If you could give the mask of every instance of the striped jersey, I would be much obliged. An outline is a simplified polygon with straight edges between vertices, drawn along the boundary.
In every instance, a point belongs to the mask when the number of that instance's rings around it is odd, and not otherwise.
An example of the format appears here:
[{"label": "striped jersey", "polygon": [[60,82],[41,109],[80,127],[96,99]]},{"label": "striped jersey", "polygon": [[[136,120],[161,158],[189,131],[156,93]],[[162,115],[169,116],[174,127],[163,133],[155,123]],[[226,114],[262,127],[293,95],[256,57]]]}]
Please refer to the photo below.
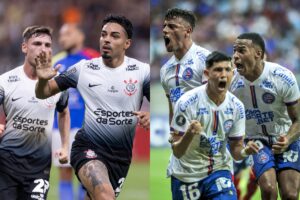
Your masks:
[{"label": "striped jersey", "polygon": [[176,104],[174,110],[174,115],[171,126],[175,133],[183,135],[188,128],[192,120],[200,121],[202,128],[200,135],[195,135],[186,152],[180,159],[176,159],[171,162],[168,169],[168,174],[173,176],[184,182],[195,182],[207,177],[212,173],[219,170],[225,170],[232,171],[232,158],[226,146],[228,139],[242,139],[245,132],[245,113],[243,104],[234,95],[229,92],[226,93],[225,99],[218,107],[208,96],[206,90],[207,84],[192,90],[183,95]]},{"label": "striped jersey", "polygon": [[296,103],[300,96],[299,90],[296,79],[292,72],[285,68],[275,63],[268,62],[264,62],[264,68],[262,73],[256,81],[250,82],[238,73],[235,74],[230,89],[245,105],[246,119],[246,138],[258,138],[268,140],[272,139],[273,143],[280,134],[286,134],[288,131],[292,123],[288,115],[286,106]]},{"label": "striped jersey", "polygon": [[189,50],[187,52],[182,59],[178,60],[174,55],[164,64],[160,71],[161,83],[164,89],[166,94],[169,98],[171,102],[173,107],[181,95],[190,90],[198,86],[201,86],[204,80],[203,76],[203,72],[205,68],[205,64],[206,58],[211,52],[193,43]]}]

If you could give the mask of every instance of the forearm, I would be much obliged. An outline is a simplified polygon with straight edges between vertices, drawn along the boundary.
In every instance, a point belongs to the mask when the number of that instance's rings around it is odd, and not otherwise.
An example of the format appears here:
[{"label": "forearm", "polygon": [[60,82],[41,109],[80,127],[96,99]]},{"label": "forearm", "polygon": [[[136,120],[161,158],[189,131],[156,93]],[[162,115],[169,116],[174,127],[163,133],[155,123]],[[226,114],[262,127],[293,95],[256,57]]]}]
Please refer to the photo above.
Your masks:
[{"label": "forearm", "polygon": [[300,136],[300,121],[297,121],[293,123],[290,128],[287,134],[287,136],[289,143],[290,144],[297,140]]},{"label": "forearm", "polygon": [[69,143],[70,125],[70,117],[69,110],[68,108],[64,108],[66,109],[62,112],[58,114],[58,122],[59,130],[61,138],[61,142],[62,148],[68,149],[69,147]]},{"label": "forearm", "polygon": [[192,133],[188,132],[185,133],[185,134],[176,141],[172,142],[172,148],[174,156],[179,159],[180,158],[184,155],[190,144],[193,139],[194,135]]},{"label": "forearm", "polygon": [[36,84],[35,93],[36,91],[36,97],[40,99],[45,99],[56,94],[61,91],[60,90],[56,82],[54,79],[49,80],[39,79],[37,83]]},{"label": "forearm", "polygon": [[237,161],[239,160],[243,160],[245,158],[244,155],[243,157],[241,153],[244,148],[243,145],[238,145],[234,147],[233,147],[231,151],[232,157],[235,158],[233,159]]}]

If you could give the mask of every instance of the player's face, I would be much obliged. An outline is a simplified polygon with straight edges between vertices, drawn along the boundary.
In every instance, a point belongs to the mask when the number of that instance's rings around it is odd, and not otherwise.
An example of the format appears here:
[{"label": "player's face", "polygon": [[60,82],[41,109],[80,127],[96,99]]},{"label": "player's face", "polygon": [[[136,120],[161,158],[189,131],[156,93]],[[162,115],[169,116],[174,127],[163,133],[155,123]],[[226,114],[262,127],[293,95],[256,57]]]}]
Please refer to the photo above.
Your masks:
[{"label": "player's face", "polygon": [[178,50],[184,47],[184,43],[188,33],[189,33],[189,28],[188,23],[183,20],[183,19],[179,17],[174,17],[176,18],[166,20],[164,21],[163,30],[163,35],[166,48],[168,52],[173,52]]},{"label": "player's face", "polygon": [[234,52],[233,57],[233,62],[239,73],[243,76],[251,75],[253,72],[256,66],[257,59],[260,59],[258,54],[257,53],[257,49],[253,44],[251,40],[245,39],[237,39],[234,44],[233,49]]},{"label": "player's face", "polygon": [[72,51],[74,48],[78,48],[78,45],[82,45],[83,43],[83,36],[76,26],[77,25],[70,24],[66,24],[60,29],[59,36],[59,43],[64,50],[68,52]]},{"label": "player's face", "polygon": [[26,58],[25,58],[30,65],[34,67],[36,66],[35,61],[35,59],[42,51],[46,53],[46,54],[50,61],[52,57],[52,41],[50,36],[46,34],[41,34],[37,36],[33,36],[26,41],[22,43],[22,52],[26,54]]},{"label": "player's face", "polygon": [[215,62],[211,68],[205,70],[205,74],[208,78],[208,80],[211,89],[218,93],[226,92],[227,91],[232,79],[233,73],[231,65],[232,64],[228,61],[223,61],[219,62]]},{"label": "player's face", "polygon": [[101,33],[100,42],[100,51],[103,58],[104,59],[111,59],[120,57],[125,55],[125,50],[128,49],[131,43],[131,40],[127,38],[127,35],[125,29],[120,25],[116,23],[107,23],[107,24],[103,26]]}]

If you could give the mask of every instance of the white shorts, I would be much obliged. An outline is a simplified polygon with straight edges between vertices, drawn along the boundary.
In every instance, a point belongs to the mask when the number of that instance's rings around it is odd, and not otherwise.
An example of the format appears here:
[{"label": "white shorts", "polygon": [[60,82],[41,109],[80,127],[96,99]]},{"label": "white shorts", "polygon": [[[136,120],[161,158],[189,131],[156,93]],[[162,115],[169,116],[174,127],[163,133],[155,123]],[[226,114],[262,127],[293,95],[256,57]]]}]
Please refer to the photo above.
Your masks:
[{"label": "white shorts", "polygon": [[60,147],[61,149],[61,137],[58,129],[53,129],[52,134],[52,164],[57,167],[71,167],[70,162],[70,156],[72,144],[75,138],[75,136],[79,128],[75,128],[77,129],[71,129],[70,132],[69,142],[68,163],[64,164],[60,164],[58,158],[59,157],[55,157],[55,153]]}]

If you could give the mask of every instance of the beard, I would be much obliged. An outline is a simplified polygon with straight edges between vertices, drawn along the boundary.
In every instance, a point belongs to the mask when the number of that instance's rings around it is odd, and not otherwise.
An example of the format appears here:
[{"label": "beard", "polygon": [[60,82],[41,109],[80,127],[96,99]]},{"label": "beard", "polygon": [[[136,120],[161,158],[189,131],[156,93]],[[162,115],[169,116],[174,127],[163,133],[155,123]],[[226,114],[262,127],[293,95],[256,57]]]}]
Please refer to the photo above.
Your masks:
[{"label": "beard", "polygon": [[111,55],[107,54],[108,53],[104,53],[101,55],[103,59],[111,59],[112,58]]}]

